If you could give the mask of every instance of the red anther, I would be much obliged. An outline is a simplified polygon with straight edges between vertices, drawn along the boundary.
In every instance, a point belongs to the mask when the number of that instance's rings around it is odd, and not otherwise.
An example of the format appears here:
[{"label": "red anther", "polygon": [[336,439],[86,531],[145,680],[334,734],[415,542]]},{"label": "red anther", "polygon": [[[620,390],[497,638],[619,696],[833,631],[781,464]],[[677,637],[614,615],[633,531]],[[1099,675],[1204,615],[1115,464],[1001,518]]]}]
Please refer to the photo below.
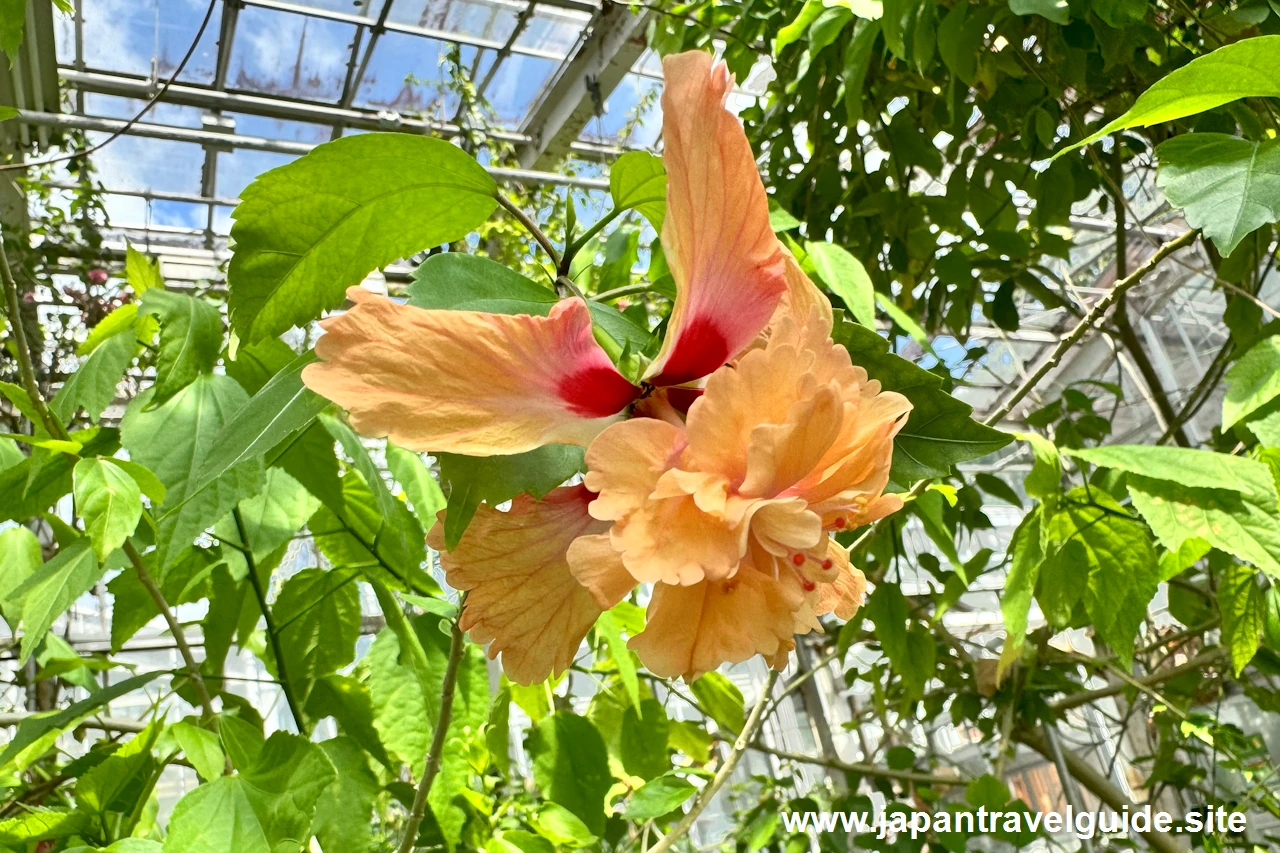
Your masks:
[{"label": "red anther", "polygon": [[842,516],[838,516],[833,522],[833,526],[837,529],[844,529],[847,523],[846,517]]},{"label": "red anther", "polygon": [[833,565],[833,560],[828,558],[823,560],[821,564],[822,569],[827,570],[831,569]]},{"label": "red anther", "polygon": [[811,592],[816,589],[816,585],[814,582],[807,580],[803,580],[802,585],[803,589],[807,592]]},{"label": "red anther", "polygon": [[797,553],[792,555],[792,561],[794,565],[798,567],[803,565],[806,560],[806,556],[802,553]]}]

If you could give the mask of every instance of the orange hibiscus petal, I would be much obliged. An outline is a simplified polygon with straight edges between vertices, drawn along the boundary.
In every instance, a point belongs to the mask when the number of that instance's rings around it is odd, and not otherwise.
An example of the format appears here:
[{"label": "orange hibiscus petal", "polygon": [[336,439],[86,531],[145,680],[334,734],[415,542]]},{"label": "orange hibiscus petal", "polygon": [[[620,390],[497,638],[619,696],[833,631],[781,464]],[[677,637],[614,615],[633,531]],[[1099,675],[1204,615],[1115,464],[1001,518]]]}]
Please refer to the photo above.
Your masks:
[{"label": "orange hibiscus petal", "polygon": [[427,542],[439,552],[449,586],[469,592],[459,623],[479,643],[490,643],[489,657],[502,656],[502,666],[511,680],[524,685],[538,683],[569,668],[582,641],[603,610],[590,590],[573,578],[566,554],[577,537],[601,532],[605,526],[591,519],[586,510],[592,495],[579,485],[555,489],[539,502],[526,494],[516,498],[506,513],[481,504],[455,551],[443,552],[443,523],[435,525]]},{"label": "orange hibiscus petal", "polygon": [[661,240],[678,292],[661,351],[646,374],[657,385],[679,385],[709,374],[748,346],[770,319],[788,287],[783,250],[769,223],[767,199],[746,134],[735,116],[724,106],[733,81],[724,64],[713,64],[710,53],[693,51],[663,58],[666,87],[662,98],[664,150],[663,157],[667,173],[667,209]]},{"label": "orange hibiscus petal", "polygon": [[772,658],[792,638],[793,614],[783,597],[777,581],[767,574],[751,569],[744,569],[730,579],[704,582],[686,587],[658,584],[648,607],[645,629],[629,641],[629,647],[636,651],[644,665],[656,675],[672,678],[682,676],[690,680],[723,664],[742,662],[757,654]]},{"label": "orange hibiscus petal", "polygon": [[580,298],[556,304],[548,317],[420,309],[353,287],[347,292],[355,307],[322,323],[325,332],[314,348],[321,361],[304,369],[303,380],[309,388],[349,410],[353,427],[365,435],[390,437],[396,444],[416,450],[482,455],[519,453],[550,443],[585,444],[616,419],[639,391],[617,371],[592,336],[590,313]]},{"label": "orange hibiscus petal", "polygon": [[571,543],[567,555],[570,571],[579,584],[587,588],[602,609],[610,609],[624,599],[636,587],[636,581],[624,566],[620,554],[612,548],[608,533],[580,536]]}]

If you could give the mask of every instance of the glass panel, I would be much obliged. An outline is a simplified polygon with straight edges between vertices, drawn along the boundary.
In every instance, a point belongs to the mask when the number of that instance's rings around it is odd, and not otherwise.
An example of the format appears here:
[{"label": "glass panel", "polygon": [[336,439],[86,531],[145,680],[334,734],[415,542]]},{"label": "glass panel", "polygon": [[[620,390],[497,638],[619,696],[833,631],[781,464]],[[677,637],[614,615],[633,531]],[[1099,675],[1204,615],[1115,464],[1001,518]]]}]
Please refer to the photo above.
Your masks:
[{"label": "glass panel", "polygon": [[[429,38],[388,31],[379,39],[354,100],[354,105],[358,107],[394,110],[404,114],[422,114],[435,118],[452,119],[458,104],[456,96],[446,85],[446,70],[443,66],[449,54],[450,44]],[[473,68],[478,49],[463,45],[460,52],[462,61],[468,69]]]},{"label": "glass panel", "polygon": [[513,54],[508,56],[499,67],[486,90],[486,96],[499,122],[511,125],[518,123],[524,116],[558,66],[555,60]]},{"label": "glass panel", "polygon": [[[150,190],[161,192],[200,194],[201,173],[205,153],[199,144],[137,137],[125,135],[93,155],[98,178],[107,189]],[[97,144],[108,136],[103,133],[93,132],[87,135],[91,144]]]},{"label": "glass panel", "polygon": [[[91,116],[121,119],[131,119],[143,108],[144,102],[140,100],[104,95],[96,93],[85,93],[85,114]],[[150,108],[141,120],[145,123],[154,123],[196,129],[201,128],[201,112],[200,108],[170,104],[162,101]]]},{"label": "glass panel", "polygon": [[350,24],[257,7],[247,6],[240,13],[233,46],[227,85],[236,89],[303,99],[335,102],[340,96],[356,28]]},{"label": "glass panel", "polygon": [[[168,78],[190,46],[208,7],[207,0],[84,0],[84,61],[89,68],[121,72],[145,77],[151,75],[153,57],[160,78]],[[208,83],[213,80],[221,18],[221,4],[218,0],[200,42],[179,79],[188,82]],[[74,63],[74,20],[58,16],[59,61]]]},{"label": "glass panel", "polygon": [[605,114],[600,118],[589,121],[580,138],[601,142],[626,144],[631,146],[652,147],[661,134],[662,114],[660,101],[661,81],[631,73],[626,75],[606,101]]},{"label": "glass panel", "polygon": [[519,11],[524,8],[525,3],[496,0],[395,0],[388,17],[389,22],[432,29],[505,43],[514,30]]},{"label": "glass panel", "polygon": [[215,184],[216,195],[223,198],[238,197],[245,187],[249,184],[260,174],[293,161],[296,155],[240,149],[232,152],[218,152],[217,157],[217,170]]},{"label": "glass panel", "polygon": [[582,31],[591,18],[588,13],[548,6],[538,6],[525,29],[516,40],[516,45],[527,48],[547,51],[562,57],[566,56],[576,43]]},{"label": "glass panel", "polygon": [[331,137],[331,128],[325,125],[279,119],[239,113],[227,113],[226,115],[234,119],[236,132],[243,135],[263,137],[271,139],[319,144],[328,141]]},{"label": "glass panel", "polygon": [[383,0],[292,0],[297,5],[306,6],[322,10],[366,17],[375,18],[380,10]]}]

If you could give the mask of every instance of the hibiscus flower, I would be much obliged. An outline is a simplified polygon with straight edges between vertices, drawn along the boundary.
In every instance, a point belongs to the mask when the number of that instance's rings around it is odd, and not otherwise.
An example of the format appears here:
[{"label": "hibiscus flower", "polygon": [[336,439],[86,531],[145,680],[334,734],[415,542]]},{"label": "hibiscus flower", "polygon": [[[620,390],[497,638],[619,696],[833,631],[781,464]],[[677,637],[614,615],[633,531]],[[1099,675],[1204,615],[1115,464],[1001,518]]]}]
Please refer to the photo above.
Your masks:
[{"label": "hibiscus flower", "polygon": [[885,494],[894,439],[911,406],[902,395],[882,391],[831,337],[832,308],[770,229],[767,198],[744,130],[725,104],[733,78],[705,52],[694,51],[664,58],[663,131],[668,203],[661,238],[678,291],[661,348],[637,385],[621,374],[593,338],[589,309],[581,297],[561,301],[546,317],[419,309],[352,287],[350,311],[324,321],[315,363],[302,376],[309,387],[346,408],[356,429],[415,450],[480,455],[515,454],[553,442],[585,445],[588,472],[582,485],[560,487],[539,501],[523,494],[505,511],[481,505],[455,550],[444,553],[442,520],[429,535],[452,587],[469,592],[460,623],[519,684],[536,683],[567,669],[596,619],[642,584],[652,584],[644,630],[629,642],[647,668],[662,677],[694,676],[760,654],[782,667],[798,633],[819,630],[820,614],[850,618],[862,601],[864,578],[830,534],[872,522],[902,507],[901,498]]}]

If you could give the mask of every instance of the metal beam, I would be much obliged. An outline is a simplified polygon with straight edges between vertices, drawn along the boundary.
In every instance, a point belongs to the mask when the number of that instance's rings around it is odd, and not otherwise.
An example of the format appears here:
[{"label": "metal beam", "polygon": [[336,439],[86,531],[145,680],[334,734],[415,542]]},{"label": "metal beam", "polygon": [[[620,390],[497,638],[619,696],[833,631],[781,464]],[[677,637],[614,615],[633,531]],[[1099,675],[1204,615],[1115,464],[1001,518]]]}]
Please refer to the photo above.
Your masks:
[{"label": "metal beam", "polygon": [[[182,127],[139,122],[126,130],[127,135],[192,143],[201,145],[212,144],[238,149],[302,155],[314,149],[316,144],[272,139],[233,133],[221,133]],[[128,124],[124,120],[35,112],[25,112],[12,121],[17,124],[66,129],[80,129],[110,133],[124,130]],[[569,186],[606,191],[610,188],[607,179],[583,178],[521,168],[484,167],[496,179],[524,183]]]},{"label": "metal beam", "polygon": [[589,34],[584,33],[572,57],[563,63],[554,81],[543,92],[539,100],[526,117],[520,129],[532,139],[519,150],[518,159],[523,167],[548,168],[568,154],[572,143],[645,50],[645,26],[651,15],[646,11],[635,15],[626,5],[607,1],[592,21]]}]

